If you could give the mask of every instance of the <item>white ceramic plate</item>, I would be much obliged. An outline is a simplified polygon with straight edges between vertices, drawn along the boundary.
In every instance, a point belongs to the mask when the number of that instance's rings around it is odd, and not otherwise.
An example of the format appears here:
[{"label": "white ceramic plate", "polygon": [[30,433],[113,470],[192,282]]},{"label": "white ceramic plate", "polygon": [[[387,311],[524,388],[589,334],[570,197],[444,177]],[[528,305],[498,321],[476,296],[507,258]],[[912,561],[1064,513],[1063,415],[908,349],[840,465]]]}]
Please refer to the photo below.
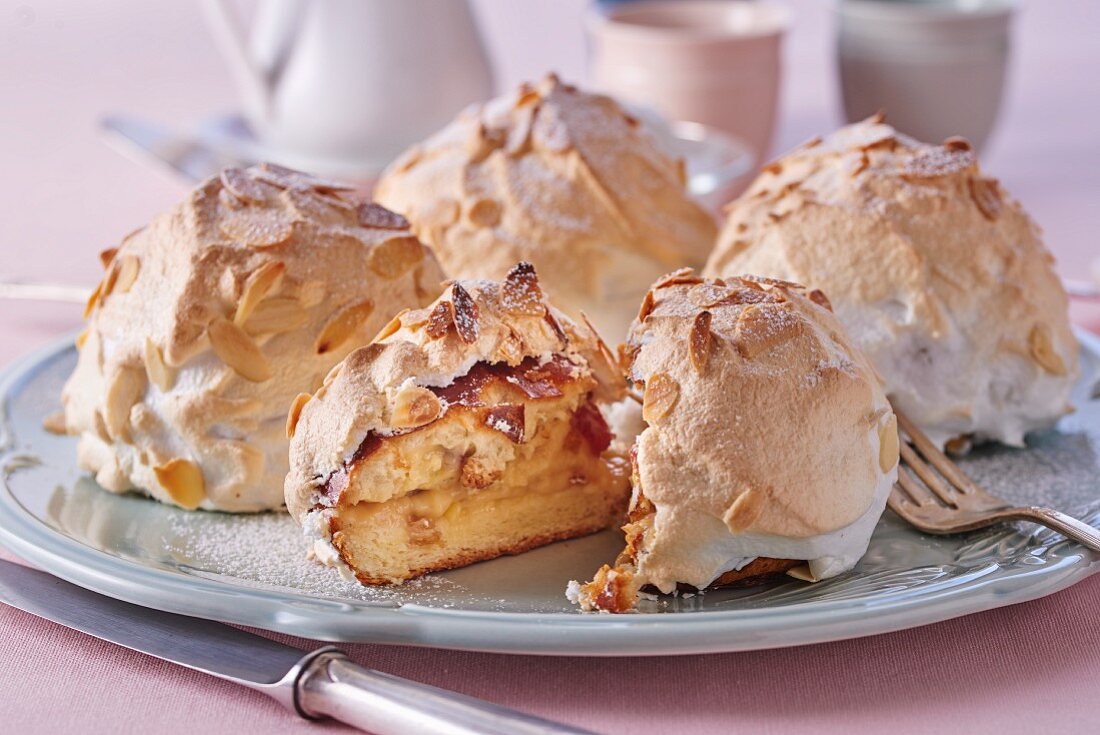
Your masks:
[{"label": "white ceramic plate", "polygon": [[[342,581],[334,571],[305,561],[305,542],[288,516],[274,513],[246,516],[176,510],[137,496],[107,494],[76,468],[74,439],[49,435],[41,427],[43,417],[59,408],[58,392],[76,360],[69,341],[36,353],[7,371],[0,383],[0,541],[19,555],[72,582],[147,607],[274,630],[316,639],[397,643],[502,652],[577,655],[642,655],[716,652],[787,646],[862,636],[911,627],[1051,594],[1100,570],[1100,558],[1052,533],[1030,527],[1005,527],[958,537],[929,537],[913,531],[888,514],[879,525],[866,557],[853,572],[814,586],[795,581],[646,602],[638,614],[614,616],[578,613],[563,597],[567,580],[587,577],[620,549],[620,537],[610,532],[425,578],[398,588],[373,589]],[[1095,523],[1099,520],[1100,404],[1094,397],[1100,345],[1083,334],[1083,378],[1074,400],[1079,409],[1055,430],[1033,438],[1027,450],[985,447],[964,462],[968,471],[990,489],[1017,500],[1049,504]]]}]

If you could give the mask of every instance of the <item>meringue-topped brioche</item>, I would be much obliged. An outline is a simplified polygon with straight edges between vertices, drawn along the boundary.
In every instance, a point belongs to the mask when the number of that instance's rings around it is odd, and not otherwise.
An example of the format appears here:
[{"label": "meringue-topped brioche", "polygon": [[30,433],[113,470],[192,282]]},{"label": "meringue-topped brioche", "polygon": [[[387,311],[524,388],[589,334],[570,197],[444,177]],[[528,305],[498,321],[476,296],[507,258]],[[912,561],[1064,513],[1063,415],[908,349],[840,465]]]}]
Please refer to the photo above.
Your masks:
[{"label": "meringue-topped brioche", "polygon": [[379,202],[409,218],[417,235],[435,249],[449,276],[500,279],[518,259],[533,262],[551,298],[575,317],[584,310],[604,335],[616,341],[623,339],[639,300],[655,277],[682,265],[702,266],[718,232],[714,218],[686,194],[683,163],[666,155],[643,125],[609,97],[586,93],[549,75],[536,85],[523,84],[515,93],[467,109],[445,129],[400,156],[384,173],[374,193]]},{"label": "meringue-topped brioche", "polygon": [[312,541],[315,558],[353,574],[364,584],[398,583],[431,571],[453,568],[600,530],[620,520],[629,493],[627,460],[608,451],[611,436],[598,405],[622,396],[624,387],[607,349],[589,326],[576,324],[545,301],[532,266],[520,262],[502,282],[455,280],[431,307],[402,313],[368,346],[354,352],[330,374],[317,394],[293,408],[287,425],[291,434],[291,470],[286,481],[286,504]]},{"label": "meringue-topped brioche", "polygon": [[627,545],[614,567],[604,566],[591,583],[570,585],[568,596],[587,610],[622,612],[632,609],[643,586],[669,594],[679,587],[697,589],[783,572],[811,581],[832,577],[851,568],[863,556],[897,474],[898,446],[896,420],[872,367],[850,341],[820,292],[807,292],[796,284],[752,277],[705,281],[686,269],[659,281],[647,295],[622,355],[629,361],[629,378],[642,393],[645,427],[632,451],[634,490],[625,532]]},{"label": "meringue-topped brioche", "polygon": [[705,272],[712,276],[752,273],[797,281],[827,293],[838,316],[884,378],[892,402],[939,444],[960,450],[972,440],[996,440],[1020,446],[1027,431],[1050,427],[1069,410],[1069,395],[1078,375],[1078,347],[1067,316],[1068,301],[1038,227],[996,181],[983,174],[968,143],[953,138],[937,146],[923,144],[899,134],[876,117],[840,130],[825,140],[811,142],[768,166],[742,197],[729,206],[727,222]]},{"label": "meringue-topped brioche", "polygon": [[297,394],[319,388],[325,374],[354,348],[366,343],[400,308],[423,306],[439,294],[442,274],[430,250],[416,239],[401,216],[351,197],[346,187],[264,163],[251,169],[229,169],[199,185],[181,204],[103,255],[107,273],[88,304],[88,327],[78,340],[79,361],[63,392],[66,430],[79,436],[78,463],[111,492],[138,490],[164,502],[190,509],[253,511],[280,507],[287,465],[286,410]]}]

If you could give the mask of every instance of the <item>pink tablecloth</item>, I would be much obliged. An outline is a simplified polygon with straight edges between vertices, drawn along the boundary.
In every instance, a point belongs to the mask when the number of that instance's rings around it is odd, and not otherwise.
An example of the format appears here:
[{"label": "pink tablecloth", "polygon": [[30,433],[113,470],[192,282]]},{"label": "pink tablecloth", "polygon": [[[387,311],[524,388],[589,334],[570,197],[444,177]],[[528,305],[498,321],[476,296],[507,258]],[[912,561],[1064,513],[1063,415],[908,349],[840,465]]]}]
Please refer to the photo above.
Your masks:
[{"label": "pink tablecloth", "polygon": [[[1096,679],[1100,672],[1100,579],[1094,578],[1046,599],[909,631],[867,639],[777,651],[696,657],[619,660],[549,659],[372,646],[351,646],[352,657],[367,665],[607,733],[665,732],[846,733],[1092,731],[1097,729]],[[0,0],[0,276],[91,283],[98,274],[94,255],[179,196],[178,186],[118,157],[96,140],[94,121],[106,111],[130,111],[182,125],[232,103],[230,84],[191,3],[100,2]],[[1064,273],[1081,278],[1100,251],[1100,137],[1097,133],[1100,50],[1092,34],[1100,24],[1100,4],[1060,0],[1025,3],[1017,27],[1014,63],[1002,121],[983,163],[1022,200],[1044,227]],[[0,731],[16,733],[224,733],[316,730],[258,696],[59,628],[0,605]],[[584,0],[479,0],[502,80],[509,82],[555,67],[574,79],[584,70],[578,17]],[[786,147],[837,124],[829,12],[818,0],[796,0],[799,20],[787,48],[788,69],[780,147]],[[78,309],[73,306],[0,303],[0,365],[78,325]],[[1100,325],[1098,308],[1077,304],[1073,316],[1094,329]]]}]

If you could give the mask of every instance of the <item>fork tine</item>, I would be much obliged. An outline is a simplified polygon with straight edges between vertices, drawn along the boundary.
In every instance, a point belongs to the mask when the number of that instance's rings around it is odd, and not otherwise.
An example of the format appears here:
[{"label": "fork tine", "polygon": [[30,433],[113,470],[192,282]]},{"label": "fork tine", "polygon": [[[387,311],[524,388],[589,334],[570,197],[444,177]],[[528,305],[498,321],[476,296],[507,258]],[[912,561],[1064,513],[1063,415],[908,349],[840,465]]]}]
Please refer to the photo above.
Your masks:
[{"label": "fork tine", "polygon": [[905,494],[914,505],[922,506],[930,502],[934,503],[936,502],[934,497],[925,486],[915,481],[905,469],[899,467],[897,481],[895,486],[901,488]]},{"label": "fork tine", "polygon": [[928,465],[918,455],[916,451],[905,442],[899,442],[900,457],[905,463],[920,479],[928,489],[944,503],[953,508],[957,507],[954,489],[949,489]]},{"label": "fork tine", "polygon": [[920,453],[938,472],[961,492],[973,494],[983,492],[972,480],[963,473],[961,469],[931,442],[926,435],[922,432],[902,413],[895,408],[894,412],[897,418],[899,426]]}]

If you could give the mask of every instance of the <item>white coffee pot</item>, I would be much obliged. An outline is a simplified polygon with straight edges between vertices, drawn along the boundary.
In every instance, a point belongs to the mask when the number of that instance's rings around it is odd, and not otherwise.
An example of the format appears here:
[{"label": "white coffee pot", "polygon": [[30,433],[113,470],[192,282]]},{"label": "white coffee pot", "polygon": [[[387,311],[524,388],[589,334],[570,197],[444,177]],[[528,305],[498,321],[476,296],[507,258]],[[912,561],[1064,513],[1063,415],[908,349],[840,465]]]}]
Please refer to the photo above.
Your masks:
[{"label": "white coffee pot", "polygon": [[207,17],[242,92],[242,109],[260,144],[289,161],[320,161],[319,168],[370,172],[377,171],[407,147],[443,126],[467,104],[488,98],[492,92],[492,73],[469,3],[465,0],[259,0],[248,31],[232,0],[204,0]]}]

